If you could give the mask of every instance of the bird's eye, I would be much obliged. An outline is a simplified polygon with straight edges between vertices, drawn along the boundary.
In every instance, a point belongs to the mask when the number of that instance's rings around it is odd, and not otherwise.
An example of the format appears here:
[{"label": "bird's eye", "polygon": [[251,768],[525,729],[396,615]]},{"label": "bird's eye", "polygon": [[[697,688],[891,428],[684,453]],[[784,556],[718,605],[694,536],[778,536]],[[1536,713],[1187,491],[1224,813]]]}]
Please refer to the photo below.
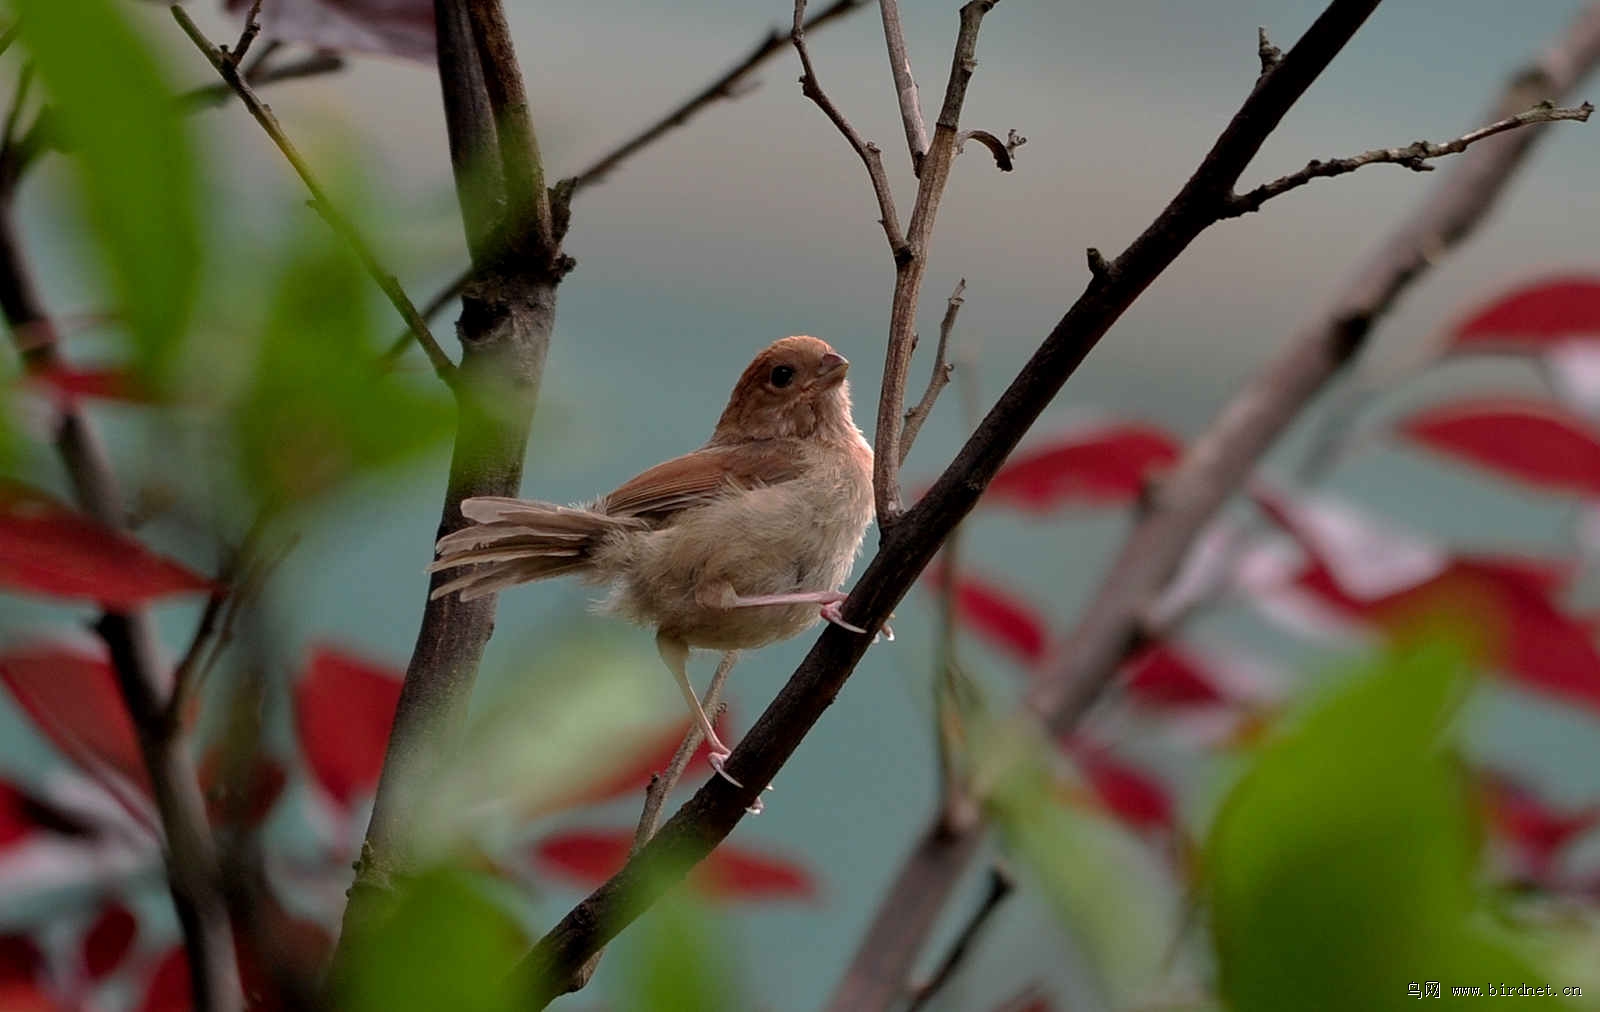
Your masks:
[{"label": "bird's eye", "polygon": [[783,388],[788,386],[794,378],[795,372],[793,367],[786,365],[780,365],[772,369],[769,380],[772,386],[776,388]]}]

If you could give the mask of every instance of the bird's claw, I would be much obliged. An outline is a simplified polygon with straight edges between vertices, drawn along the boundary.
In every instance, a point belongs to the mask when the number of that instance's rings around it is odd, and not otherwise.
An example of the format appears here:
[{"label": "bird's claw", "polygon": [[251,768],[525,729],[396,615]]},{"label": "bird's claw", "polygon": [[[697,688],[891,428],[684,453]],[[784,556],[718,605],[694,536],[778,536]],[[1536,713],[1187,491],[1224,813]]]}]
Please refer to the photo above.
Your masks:
[{"label": "bird's claw", "polygon": [[848,622],[842,618],[841,602],[831,602],[821,606],[821,617],[825,620],[846,630],[863,635],[867,633],[865,629]]},{"label": "bird's claw", "polygon": [[723,752],[713,751],[708,754],[708,763],[717,775],[736,787],[742,788],[743,784],[725,771],[724,764],[732,752],[722,751]]}]

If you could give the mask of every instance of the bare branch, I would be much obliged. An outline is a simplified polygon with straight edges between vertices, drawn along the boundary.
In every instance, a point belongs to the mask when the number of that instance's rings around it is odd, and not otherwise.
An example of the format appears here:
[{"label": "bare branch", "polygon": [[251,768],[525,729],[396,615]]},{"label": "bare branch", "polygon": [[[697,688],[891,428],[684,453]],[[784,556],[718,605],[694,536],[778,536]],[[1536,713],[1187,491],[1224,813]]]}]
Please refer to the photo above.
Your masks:
[{"label": "bare branch", "polygon": [[898,0],[880,0],[880,8],[890,65],[914,174],[920,175],[922,163],[928,150],[928,141],[917,88],[914,80],[898,6]]},{"label": "bare branch", "polygon": [[263,0],[253,0],[247,12],[244,26],[238,41],[231,51],[225,46],[219,47],[227,63],[237,69],[261,30],[259,19]]},{"label": "bare branch", "polygon": [[835,125],[865,164],[880,210],[880,221],[891,249],[897,261],[906,253],[906,241],[901,230],[879,148],[871,142],[864,141],[822,89],[817,79],[805,40],[805,14],[806,0],[795,0],[793,23],[790,37],[802,63],[803,73],[800,79],[803,94],[817,105]]},{"label": "bare branch", "polygon": [[947,308],[941,323],[935,358],[927,387],[917,405],[906,412],[901,443],[901,464],[909,453],[917,435],[929,415],[940,393],[949,382],[955,366],[948,359],[948,350],[956,319],[964,300],[965,278],[959,280],[947,301]]},{"label": "bare branch", "polygon": [[1405,147],[1373,149],[1352,157],[1311,161],[1302,169],[1230,198],[1227,216],[1232,217],[1256,211],[1268,200],[1305,185],[1315,179],[1338,176],[1372,164],[1398,164],[1417,172],[1433,171],[1430,160],[1460,153],[1477,142],[1504,132],[1533,124],[1568,120],[1586,122],[1594,108],[1586,102],[1574,108],[1557,107],[1553,102],[1543,101],[1530,109],[1469,132],[1450,141],[1435,143],[1419,140]]},{"label": "bare branch", "polygon": [[990,132],[982,130],[972,130],[964,131],[958,136],[956,144],[959,153],[967,140],[977,140],[989,149],[998,169],[1008,172],[1014,170],[1014,151],[1027,142],[1027,138],[1017,133],[1016,129],[1010,129],[1007,138],[1004,142]]},{"label": "bare branch", "polygon": [[935,971],[926,981],[911,985],[912,999],[905,1012],[916,1012],[927,1004],[953,975],[970,952],[972,946],[989,920],[1015,888],[1015,879],[1002,865],[991,865],[986,892],[978,907],[972,913]]},{"label": "bare branch", "polygon": [[[1379,0],[1333,0],[1277,68],[1258,83],[1180,193],[1119,258],[1109,280],[1084,292],[1048,335],[951,464],[918,503],[884,534],[880,548],[841,610],[851,624],[870,629],[880,627],[949,534],[970,511],[1005,460],[1098,341],[1136,299],[1201,232],[1219,219],[1226,195],[1278,123],[1377,6]],[[831,626],[823,632],[789,682],[736,747],[725,769],[743,788],[717,777],[702,786],[624,868],[575,907],[540,941],[518,967],[511,982],[522,1000],[536,1009],[549,1004],[577,968],[646,909],[730,833],[764,785],[770,782],[832,701],[868,647],[870,639]],[[918,865],[917,893],[896,892],[909,906],[881,909],[874,923],[897,953],[915,952],[916,946],[900,944],[899,927],[924,932],[981,836],[970,828],[946,826],[942,814],[926,838],[928,862]],[[939,146],[937,133],[948,130],[951,150],[956,129],[942,112],[921,182],[927,187]],[[869,980],[846,979],[842,992],[872,994],[884,977],[874,974]],[[904,965],[894,967],[889,992],[898,996],[905,981]],[[843,1007],[866,1009],[884,1007],[879,1002],[857,1002]]]},{"label": "bare branch", "polygon": [[[573,177],[574,192],[579,192],[602,181],[622,163],[672,130],[683,126],[702,109],[718,101],[734,99],[746,93],[753,83],[747,79],[762,64],[782,50],[790,37],[789,33],[775,29],[757,43],[746,57],[708,85],[639,133],[616,147]],[[866,6],[870,0],[837,0],[805,21],[804,30],[812,31]]]},{"label": "bare branch", "polygon": [[[1146,604],[1160,595],[1201,529],[1275,438],[1361,345],[1373,321],[1450,248],[1467,237],[1486,216],[1541,132],[1508,133],[1470,150],[1405,224],[1381,244],[1326,314],[1303,329],[1286,354],[1221,411],[1211,430],[1192,445],[1124,546],[1064,650],[1065,662],[1029,702],[1036,713],[1066,728],[1081,717],[1139,639]],[[942,901],[967,868],[981,838],[982,826],[954,828],[938,813],[886,892],[835,997],[832,1009],[870,1010],[888,1007],[936,921]],[[1517,74],[1489,118],[1496,120],[1543,99],[1554,99],[1568,92],[1600,62],[1600,3],[1594,3],[1536,66]],[[1126,284],[1119,270],[1133,259],[1126,253],[1112,266],[1096,250],[1089,250],[1094,276],[1088,296]],[[1300,56],[1298,45],[1257,87],[1272,87]]]},{"label": "bare branch", "polygon": [[271,110],[242,78],[226,54],[207,39],[180,5],[175,3],[169,8],[180,26],[237,95],[290,163],[312,196],[317,211],[352,249],[410,329],[412,335],[424,351],[438,376],[448,384],[454,382],[455,367],[438,343],[395,277],[385,269],[358,230],[334,205],[282,128]]},{"label": "bare branch", "polygon": [[[254,87],[263,87],[280,82],[323,75],[340,71],[347,65],[344,58],[335,51],[318,51],[297,60],[268,67],[260,58],[242,72],[244,79]],[[228,84],[213,84],[195,88],[179,96],[178,100],[185,109],[193,110],[221,104],[234,95],[234,91]]]},{"label": "bare branch", "polygon": [[1282,51],[1270,42],[1265,27],[1258,27],[1258,55],[1260,63],[1260,76],[1265,76],[1277,67],[1283,57]]},{"label": "bare branch", "polygon": [[[190,982],[197,1007],[213,1012],[240,1012],[243,999],[217,853],[184,724],[166,720],[167,673],[160,661],[159,639],[152,618],[145,609],[103,612],[93,627],[105,644],[123,702],[137,731],[141,757],[151,782],[165,842],[167,879],[188,959]],[[19,175],[9,170],[0,174],[0,308],[14,337],[24,369],[31,373],[48,373],[61,367],[54,324],[47,314],[16,233],[12,198]],[[93,422],[75,403],[57,405],[52,439],[82,509],[108,528],[127,530],[127,517],[122,492]]]},{"label": "bare branch", "polygon": [[960,114],[969,82],[976,66],[976,43],[982,20],[997,0],[970,0],[960,10],[960,23],[944,99],[926,157],[921,161],[918,191],[908,227],[905,255],[896,255],[896,282],[891,303],[891,317],[874,439],[874,492],[877,521],[881,534],[898,522],[902,509],[899,484],[903,415],[908,376],[916,341],[916,314],[934,225],[958,144]]}]

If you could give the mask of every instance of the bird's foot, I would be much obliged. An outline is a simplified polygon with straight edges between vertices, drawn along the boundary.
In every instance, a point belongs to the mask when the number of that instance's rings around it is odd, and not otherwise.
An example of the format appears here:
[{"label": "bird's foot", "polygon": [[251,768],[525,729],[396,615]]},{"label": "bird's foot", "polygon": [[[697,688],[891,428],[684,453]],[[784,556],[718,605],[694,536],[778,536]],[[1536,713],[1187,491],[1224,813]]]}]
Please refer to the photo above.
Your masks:
[{"label": "bird's foot", "polygon": [[717,775],[736,787],[742,788],[743,784],[726,772],[724,765],[732,751],[713,749],[708,753],[708,763]]},{"label": "bird's foot", "polygon": [[824,603],[820,609],[821,617],[825,620],[846,630],[859,634],[865,635],[867,631],[863,628],[847,622],[842,616],[841,605],[844,595],[840,595],[840,600]]}]

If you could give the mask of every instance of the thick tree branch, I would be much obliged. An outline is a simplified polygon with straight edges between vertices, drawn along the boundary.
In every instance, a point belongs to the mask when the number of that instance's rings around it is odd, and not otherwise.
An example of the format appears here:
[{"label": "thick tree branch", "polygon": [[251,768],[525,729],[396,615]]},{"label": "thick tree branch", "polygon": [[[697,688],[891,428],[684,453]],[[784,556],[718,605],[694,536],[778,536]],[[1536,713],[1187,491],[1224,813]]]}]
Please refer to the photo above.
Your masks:
[{"label": "thick tree branch", "polygon": [[900,452],[902,464],[944,387],[948,385],[955,365],[948,360],[948,350],[956,319],[964,300],[965,278],[959,280],[947,301],[946,310],[941,322],[937,346],[928,385],[918,403],[907,412],[904,419]]},{"label": "thick tree branch", "polygon": [[[518,494],[527,442],[554,321],[557,287],[572,264],[560,248],[561,232],[548,194],[521,79],[498,0],[434,0],[440,79],[456,185],[474,269],[464,288],[458,330],[463,352],[453,389],[460,414],[438,531],[439,536],[461,528],[460,502],[473,496]],[[379,917],[393,881],[417,870],[410,825],[416,798],[458,749],[481,656],[494,627],[495,597],[464,602],[450,595],[425,601],[417,638],[401,693],[332,976],[338,982],[352,938]],[[427,583],[429,592],[446,577],[436,572]]]},{"label": "thick tree branch", "polygon": [[1303,169],[1271,181],[1229,199],[1229,217],[1257,211],[1266,201],[1307,184],[1315,179],[1338,176],[1371,164],[1397,164],[1418,172],[1433,171],[1429,161],[1465,151],[1471,145],[1492,136],[1532,124],[1566,120],[1587,121],[1594,108],[1587,102],[1572,108],[1557,107],[1552,101],[1543,101],[1529,109],[1489,124],[1446,142],[1417,141],[1405,147],[1373,149],[1351,157],[1311,161]]},{"label": "thick tree branch", "polygon": [[[184,724],[167,718],[168,677],[159,660],[158,636],[148,612],[140,609],[104,612],[94,626],[105,643],[122,696],[137,732],[141,755],[153,788],[165,843],[167,878],[187,954],[196,1007],[211,1012],[235,1012],[244,1006],[226,903],[221,887],[220,866]],[[54,325],[46,313],[15,230],[12,187],[19,177],[8,165],[0,167],[0,195],[0,306],[27,372],[47,373],[62,367]],[[119,530],[127,527],[122,495],[108,457],[90,420],[76,405],[64,403],[56,407],[54,443],[82,509],[104,525]],[[1,161],[9,162],[19,149],[9,147]]]},{"label": "thick tree branch", "polygon": [[[1464,155],[1411,218],[1377,248],[1324,316],[1306,326],[1280,361],[1225,407],[1209,431],[1196,441],[1156,494],[1153,507],[1131,535],[1065,648],[1066,663],[1030,702],[1037,713],[1067,728],[1084,712],[1140,638],[1146,604],[1160,594],[1206,521],[1275,438],[1360,346],[1373,319],[1424,273],[1438,255],[1466,238],[1486,216],[1540,134],[1538,127],[1493,138]],[[966,871],[983,831],[980,825],[953,834],[937,815],[890,887],[838,990],[834,1008],[879,1009],[896,1000],[932,926],[922,898],[929,890],[945,894]],[[1516,75],[1488,118],[1496,121],[1534,103],[1568,94],[1600,59],[1600,5],[1593,3],[1539,63]],[[1090,249],[1095,285],[1118,285],[1117,267]],[[1263,83],[1285,59],[1262,35]]]},{"label": "thick tree branch", "polygon": [[917,88],[913,75],[898,6],[898,0],[879,0],[889,61],[914,174],[920,175],[922,162],[928,152],[928,141]]},{"label": "thick tree branch", "polygon": [[795,0],[793,23],[790,37],[802,63],[803,73],[800,79],[803,94],[815,103],[835,125],[862,161],[868,173],[880,211],[880,221],[890,248],[897,260],[906,254],[906,242],[902,233],[879,147],[875,144],[864,140],[822,89],[816,75],[805,39],[805,18],[806,0]]},{"label": "thick tree branch", "polygon": [[354,226],[331,201],[303,158],[283,130],[269,106],[264,103],[240,74],[230,54],[211,43],[179,4],[171,4],[170,11],[185,33],[205,56],[266,132],[297,173],[312,196],[315,209],[351,248],[409,328],[413,337],[423,349],[438,376],[448,384],[454,381],[455,367],[438,343],[396,278],[384,268],[369,245]]},{"label": "thick tree branch", "polygon": [[[1110,277],[1089,286],[1054,328],[928,493],[885,533],[880,548],[843,607],[846,620],[868,629],[879,628],[951,531],[974,506],[990,480],[1078,366],[1119,317],[1204,229],[1221,218],[1227,194],[1280,120],[1365,21],[1380,0],[1334,0],[1279,65],[1259,82],[1182,191],[1118,259]],[[515,986],[532,1007],[543,1007],[559,993],[574,971],[678,881],[734,828],[763,785],[770,782],[834,699],[871,640],[831,625],[727,761],[727,773],[746,786],[739,789],[720,777],[709,780],[614,877],[594,891],[537,944],[513,977]],[[964,865],[963,849],[976,846],[976,834],[960,831],[942,857],[945,864]],[[924,165],[924,187],[939,145],[936,140]],[[955,133],[942,112],[938,129]]]}]

